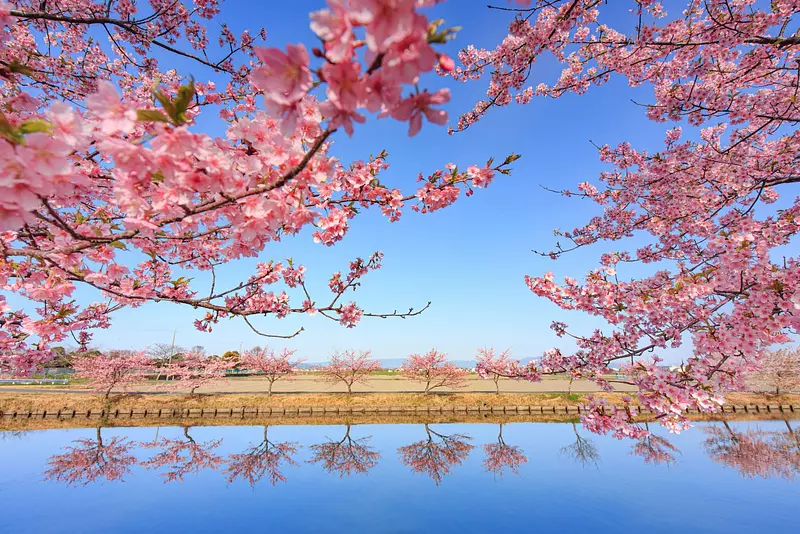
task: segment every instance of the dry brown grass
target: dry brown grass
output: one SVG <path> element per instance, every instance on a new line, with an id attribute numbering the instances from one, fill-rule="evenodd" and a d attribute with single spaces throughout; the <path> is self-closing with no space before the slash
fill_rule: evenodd
<path id="1" fill-rule="evenodd" d="M 454 393 L 450 394 L 376 393 L 358 394 L 319 393 L 315 394 L 274 394 L 270 397 L 264 394 L 203 394 L 192 396 L 179 394 L 161 395 L 133 394 L 111 397 L 111 407 L 120 409 L 141 408 L 155 409 L 182 408 L 294 407 L 340 407 L 421 406 L 486 405 L 490 406 L 521 405 L 548 405 L 563 406 L 584 404 L 586 396 L 574 396 L 572 402 L 567 394 L 535 394 Z M 98 395 L 63 393 L 4 393 L 0 391 L 0 412 L 35 410 L 77 410 L 102 409 L 105 405 L 103 398 Z M 613 400 L 621 397 L 616 394 L 597 395 Z"/>

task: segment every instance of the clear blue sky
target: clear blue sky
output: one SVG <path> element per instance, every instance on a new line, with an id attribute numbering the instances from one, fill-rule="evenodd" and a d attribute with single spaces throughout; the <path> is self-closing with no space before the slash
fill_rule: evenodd
<path id="1" fill-rule="evenodd" d="M 267 248 L 258 261 L 289 257 L 307 266 L 310 286 L 317 289 L 319 303 L 327 296 L 327 280 L 332 272 L 345 269 L 349 260 L 381 249 L 385 254 L 384 268 L 368 276 L 354 299 L 368 311 L 388 311 L 433 303 L 421 317 L 403 320 L 364 319 L 356 329 L 346 329 L 324 318 L 260 319 L 261 329 L 276 333 L 291 333 L 301 325 L 307 330 L 290 341 L 261 339 L 238 320 L 222 322 L 210 335 L 196 331 L 191 323 L 199 311 L 167 304 L 152 304 L 116 313 L 111 329 L 95 332 L 95 343 L 106 348 L 143 348 L 152 343 L 169 342 L 175 329 L 178 345 L 203 345 L 211 352 L 267 344 L 294 348 L 309 361 L 323 361 L 333 349 L 373 349 L 376 358 L 399 357 L 436 347 L 456 359 L 471 358 L 478 347 L 510 348 L 516 358 L 536 356 L 551 346 L 569 347 L 548 328 L 552 320 L 566 320 L 577 332 L 587 332 L 603 323 L 579 313 L 566 313 L 532 294 L 523 283 L 523 276 L 553 270 L 557 277 L 584 275 L 613 244 L 601 244 L 554 261 L 534 255 L 530 249 L 548 250 L 554 245 L 553 228 L 575 228 L 596 211 L 595 206 L 577 199 L 566 199 L 541 189 L 573 187 L 584 179 L 596 183 L 601 166 L 591 141 L 600 144 L 632 140 L 637 147 L 655 150 L 662 146 L 664 126 L 646 120 L 643 109 L 630 100 L 651 101 L 648 90 L 632 90 L 620 79 L 580 97 L 572 95 L 556 100 L 537 100 L 526 106 L 513 105 L 496 111 L 467 132 L 448 137 L 446 129 L 426 124 L 418 137 L 407 138 L 407 125 L 391 120 L 371 120 L 350 139 L 337 132 L 334 151 L 345 163 L 388 149 L 391 167 L 382 177 L 383 182 L 412 192 L 418 172 L 428 173 L 452 161 L 461 167 L 514 153 L 523 154 L 510 177 L 499 176 L 491 186 L 449 208 L 427 216 L 406 209 L 400 222 L 391 224 L 376 211 L 357 216 L 346 239 L 332 249 L 312 243 L 310 232 Z M 236 33 L 245 28 L 266 27 L 269 46 L 284 47 L 288 41 L 317 45 L 308 27 L 308 12 L 322 6 L 322 0 L 273 3 L 228 0 L 223 6 L 224 19 Z M 494 46 L 505 35 L 510 14 L 486 9 L 484 1 L 452 0 L 428 12 L 430 18 L 444 18 L 448 25 L 463 26 L 457 40 L 446 48 L 453 57 L 465 45 Z M 446 107 L 453 122 L 483 95 L 486 85 L 483 81 L 463 85 L 429 74 L 420 85 L 433 90 L 449 85 L 454 99 Z M 549 59 L 536 65 L 531 81 L 553 83 L 561 69 Z M 251 274 L 255 261 L 241 261 L 226 267 L 222 281 L 232 283 Z M 170 64 L 202 81 L 210 75 L 200 66 L 163 57 L 162 66 Z M 209 112 L 199 126 L 210 134 L 221 135 L 225 125 Z M 621 10 L 618 21 L 626 31 L 636 24 Z M 624 268 L 620 276 L 635 276 L 642 273 Z"/>

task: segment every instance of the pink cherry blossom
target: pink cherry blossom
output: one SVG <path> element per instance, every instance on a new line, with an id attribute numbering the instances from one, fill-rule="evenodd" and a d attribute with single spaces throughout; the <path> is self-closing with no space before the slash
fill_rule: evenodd
<path id="1" fill-rule="evenodd" d="M 301 44 L 297 45 L 289 44 L 286 52 L 273 48 L 254 48 L 256 55 L 264 65 L 254 70 L 251 76 L 254 84 L 264 92 L 265 99 L 283 105 L 291 105 L 301 100 L 311 87 L 313 81 L 309 67 L 309 56 L 305 47 Z"/>
<path id="2" fill-rule="evenodd" d="M 328 63 L 323 66 L 322 71 L 324 77 L 328 85 L 327 94 L 330 99 L 336 102 L 337 106 L 350 112 L 358 107 L 364 99 L 364 83 L 361 77 L 361 68 L 359 63 L 354 61 L 344 61 L 339 63 Z"/>
<path id="3" fill-rule="evenodd" d="M 329 8 L 316 11 L 311 13 L 311 28 L 317 36 L 325 42 L 325 56 L 333 63 L 339 63 L 350 58 L 353 53 L 353 42 L 354 38 L 352 25 L 350 21 L 350 16 L 346 10 L 343 0 L 326 0 Z"/>
<path id="4" fill-rule="evenodd" d="M 402 100 L 395 108 L 391 110 L 391 116 L 402 121 L 409 120 L 409 136 L 413 137 L 421 130 L 422 124 L 422 116 L 424 115 L 430 122 L 441 125 L 447 123 L 447 113 L 442 110 L 432 108 L 433 105 L 440 105 L 449 102 L 450 98 L 450 91 L 446 89 L 442 89 L 434 93 L 422 92 Z"/>
<path id="5" fill-rule="evenodd" d="M 128 104 L 121 102 L 119 94 L 112 84 L 102 79 L 97 85 L 97 92 L 86 97 L 86 103 L 88 108 L 100 121 L 102 132 L 106 134 L 128 133 L 133 130 L 137 116 L 135 110 Z"/>

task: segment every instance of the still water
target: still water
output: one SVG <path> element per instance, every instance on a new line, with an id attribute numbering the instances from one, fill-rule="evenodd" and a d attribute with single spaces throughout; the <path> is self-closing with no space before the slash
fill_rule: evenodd
<path id="1" fill-rule="evenodd" d="M 194 427 L 100 428 L 0 433 L 0 532 L 11 533 L 346 532 L 350 533 L 483 532 L 611 532 L 628 531 L 706 533 L 800 533 L 800 421 L 702 423 L 678 436 L 667 435 L 655 427 L 656 435 L 642 441 L 623 441 L 587 433 L 578 425 L 556 423 Z"/>

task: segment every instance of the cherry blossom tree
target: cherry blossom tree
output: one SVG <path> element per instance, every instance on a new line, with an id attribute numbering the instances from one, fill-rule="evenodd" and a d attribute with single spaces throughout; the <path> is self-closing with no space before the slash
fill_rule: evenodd
<path id="1" fill-rule="evenodd" d="M 446 354 L 433 349 L 425 354 L 412 354 L 403 364 L 400 370 L 401 374 L 408 379 L 425 383 L 424 392 L 426 395 L 436 388 L 458 388 L 463 387 L 467 376 L 467 371 L 446 360 Z"/>
<path id="2" fill-rule="evenodd" d="M 198 443 L 189 433 L 190 427 L 183 427 L 184 439 L 161 438 L 153 441 L 140 443 L 142 447 L 150 449 L 157 449 L 156 454 L 141 463 L 143 467 L 153 470 L 163 470 L 162 475 L 165 482 L 182 482 L 185 476 L 192 473 L 197 474 L 206 469 L 218 469 L 224 462 L 224 458 L 213 451 L 222 443 L 221 439 L 207 441 Z"/>
<path id="3" fill-rule="evenodd" d="M 405 192 L 380 180 L 390 165 L 386 151 L 370 149 L 375 156 L 344 162 L 334 154 L 332 141 L 340 130 L 351 136 L 369 112 L 409 123 L 409 135 L 417 134 L 424 120 L 440 126 L 448 117 L 438 106 L 450 100 L 449 89 L 424 89 L 423 75 L 454 66 L 436 47 L 454 38 L 456 31 L 428 18 L 434 2 L 332 2 L 311 14 L 309 38 L 320 39 L 322 46 L 309 51 L 302 42 L 269 48 L 258 46 L 267 34 L 262 30 L 235 35 L 224 22 L 210 23 L 220 12 L 219 0 L 156 0 L 143 4 L 122 0 L 77 0 L 66 4 L 15 0 L 0 4 L 0 188 L 0 284 L 32 305 L 15 309 L 0 295 L 0 364 L 4 373 L 29 373 L 50 356 L 50 348 L 71 335 L 81 346 L 89 342 L 92 329 L 109 327 L 113 311 L 152 302 L 169 302 L 198 311 L 195 328 L 208 333 L 221 319 L 239 318 L 260 335 L 288 338 L 301 332 L 273 334 L 254 322 L 255 317 L 283 318 L 293 314 L 317 315 L 353 328 L 363 317 L 411 317 L 425 309 L 370 313 L 347 299 L 368 272 L 380 267 L 381 252 L 351 262 L 346 274 L 334 273 L 329 282 L 331 295 L 311 295 L 305 282 L 306 268 L 293 262 L 262 259 L 250 274 L 223 288 L 216 268 L 236 260 L 263 255 L 269 244 L 313 227 L 313 240 L 328 247 L 343 239 L 355 215 L 374 206 L 393 223 L 406 207 L 425 214 L 449 206 L 465 193 L 488 186 L 497 174 L 508 174 L 515 154 L 498 163 L 473 164 L 461 169 L 452 164 L 419 175 L 417 191 Z M 198 116 L 217 110 L 226 134 L 217 138 L 198 131 Z M 97 296 L 95 303 L 82 304 L 73 297 L 79 288 Z M 172 68 L 177 61 L 196 70 L 197 80 Z"/>
<path id="4" fill-rule="evenodd" d="M 197 389 L 207 385 L 224 379 L 228 370 L 232 369 L 235 363 L 221 358 L 209 357 L 193 352 L 189 352 L 176 359 L 163 368 L 163 374 L 166 380 L 165 387 L 171 390 L 189 390 L 189 395 L 194 395 Z"/>
<path id="5" fill-rule="evenodd" d="M 426 474 L 438 485 L 442 482 L 443 478 L 455 467 L 462 464 L 475 446 L 469 443 L 471 439 L 468 435 L 458 434 L 444 435 L 431 430 L 428 424 L 423 425 L 428 438 L 399 448 L 398 452 L 402 463 L 410 468 L 414 472 Z"/>
<path id="6" fill-rule="evenodd" d="M 792 348 L 783 348 L 773 351 L 766 352 L 761 367 L 755 376 L 755 382 L 760 385 L 774 390 L 776 395 L 794 390 L 800 389 L 800 348 L 794 347 Z"/>
<path id="7" fill-rule="evenodd" d="M 575 441 L 569 445 L 565 446 L 560 449 L 561 454 L 567 456 L 580 463 L 584 468 L 588 465 L 597 465 L 601 457 L 597 448 L 593 441 L 580 435 L 576 424 L 572 422 L 572 427 L 575 437 Z"/>
<path id="8" fill-rule="evenodd" d="M 240 361 L 242 366 L 247 369 L 254 371 L 265 377 L 269 383 L 268 396 L 271 396 L 274 383 L 278 380 L 292 378 L 298 370 L 298 365 L 304 360 L 290 360 L 295 352 L 294 350 L 284 349 L 280 354 L 276 354 L 275 351 L 267 347 L 262 348 L 258 347 L 245 352 Z"/>
<path id="9" fill-rule="evenodd" d="M 371 358 L 371 350 L 364 351 L 346 350 L 342 352 L 334 352 L 330 358 L 326 366 L 322 367 L 323 376 L 327 381 L 335 383 L 343 382 L 347 389 L 348 394 L 352 394 L 352 389 L 353 385 L 366 382 L 366 381 L 372 373 L 380 369 L 380 363 Z"/>
<path id="10" fill-rule="evenodd" d="M 509 349 L 499 354 L 495 354 L 495 350 L 491 347 L 487 349 L 479 349 L 476 358 L 477 363 L 476 368 L 477 373 L 484 379 L 489 378 L 494 382 L 496 393 L 499 394 L 499 382 L 503 377 L 512 376 L 515 362 L 511 359 Z"/>
<path id="11" fill-rule="evenodd" d="M 239 478 L 246 480 L 253 488 L 265 475 L 273 487 L 279 482 L 285 482 L 286 478 L 282 471 L 283 464 L 291 466 L 300 466 L 292 457 L 302 447 L 296 442 L 272 442 L 268 437 L 268 426 L 264 426 L 263 439 L 258 445 L 253 445 L 243 452 L 230 455 L 227 460 L 226 471 L 229 484 Z"/>
<path id="12" fill-rule="evenodd" d="M 87 380 L 88 384 L 95 392 L 103 394 L 105 400 L 107 403 L 112 392 L 117 391 L 128 392 L 133 387 L 140 384 L 145 380 L 147 375 L 154 372 L 154 367 L 152 361 L 145 353 L 128 351 L 112 351 L 105 353 L 90 353 L 73 359 L 72 366 L 75 371 L 75 378 Z"/>
<path id="13" fill-rule="evenodd" d="M 675 454 L 681 453 L 676 446 L 670 442 L 667 438 L 651 433 L 639 439 L 632 447 L 631 454 L 642 457 L 646 463 L 671 465 L 676 462 Z M 645 427 L 649 432 L 649 423 L 645 423 Z"/>
<path id="14" fill-rule="evenodd" d="M 338 473 L 340 478 L 354 474 L 365 474 L 376 465 L 381 456 L 369 443 L 371 436 L 355 439 L 351 438 L 351 425 L 347 423 L 344 437 L 340 440 L 329 440 L 323 443 L 311 445 L 310 449 L 313 454 L 308 463 L 320 464 L 324 470 L 330 473 Z"/>
<path id="15" fill-rule="evenodd" d="M 636 399 L 674 432 L 686 427 L 685 409 L 691 407 L 704 412 L 719 411 L 726 390 L 742 387 L 745 376 L 759 368 L 765 348 L 784 341 L 800 327 L 800 262 L 791 245 L 800 229 L 800 197 L 790 191 L 800 181 L 797 126 L 800 112 L 795 94 L 798 86 L 797 65 L 800 42 L 795 32 L 800 6 L 790 0 L 768 2 L 687 0 L 670 5 L 656 0 L 605 2 L 598 0 L 526 0 L 518 7 L 497 6 L 515 12 L 507 35 L 495 49 L 464 48 L 459 54 L 460 65 L 446 73 L 461 81 L 488 79 L 487 96 L 461 117 L 455 130 L 471 128 L 495 108 L 572 94 L 581 95 L 616 78 L 647 93 L 642 108 L 648 119 L 665 124 L 664 146 L 651 152 L 626 140 L 616 146 L 598 145 L 599 159 L 609 168 L 599 175 L 600 186 L 587 182 L 560 193 L 598 204 L 603 212 L 571 230 L 556 231 L 561 240 L 546 256 L 556 259 L 578 248 L 600 245 L 599 264 L 581 281 L 568 277 L 560 284 L 552 272 L 525 278 L 529 290 L 566 310 L 579 310 L 604 319 L 610 327 L 583 334 L 560 322 L 551 324 L 556 335 L 574 339 L 576 350 L 551 349 L 539 360 L 519 367 L 513 375 L 537 381 L 544 374 L 568 373 L 608 386 L 603 374 L 609 363 L 623 361 L 623 372 L 640 389 Z M 593 430 L 640 437 L 644 432 L 625 406 L 618 411 L 594 401 L 583 419 Z M 666 370 L 657 365 L 665 350 L 691 343 L 693 354 L 678 370 Z M 559 62 L 564 69 L 552 80 L 542 78 L 551 69 L 536 69 L 538 60 Z M 654 266 L 651 274 L 631 279 L 626 267 L 637 262 Z M 623 240 L 636 236 L 636 244 L 627 249 Z M 781 191 L 789 195 L 778 205 Z"/>
<path id="16" fill-rule="evenodd" d="M 486 471 L 501 476 L 504 474 L 505 468 L 518 475 L 520 466 L 528 462 L 528 460 L 521 448 L 517 446 L 510 446 L 505 443 L 503 436 L 503 424 L 501 423 L 499 427 L 497 442 L 483 445 L 483 449 L 486 457 L 482 465 Z"/>
<path id="17" fill-rule="evenodd" d="M 710 425 L 703 428 L 706 435 L 705 445 L 706 451 L 712 459 L 736 470 L 745 478 L 752 478 L 756 477 L 767 478 L 777 477 L 792 481 L 800 474 L 800 440 L 787 421 L 788 433 L 767 431 L 757 428 L 748 428 L 744 430 L 733 429 L 728 422 L 723 421 L 721 425 Z"/>
<path id="18" fill-rule="evenodd" d="M 137 445 L 126 438 L 116 437 L 104 441 L 101 431 L 101 427 L 97 426 L 95 439 L 84 438 L 74 441 L 72 445 L 66 447 L 65 452 L 50 457 L 47 462 L 48 467 L 44 474 L 46 480 L 53 480 L 74 486 L 81 484 L 86 485 L 102 478 L 108 481 L 122 481 L 124 477 L 130 473 L 132 467 L 137 464 L 137 459 L 131 451 Z"/>

